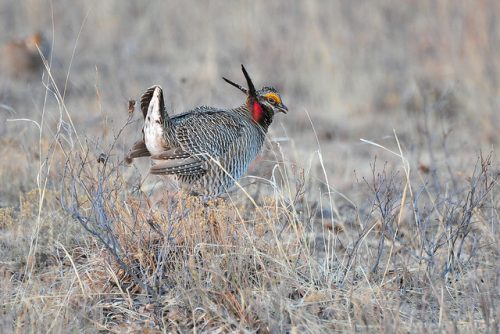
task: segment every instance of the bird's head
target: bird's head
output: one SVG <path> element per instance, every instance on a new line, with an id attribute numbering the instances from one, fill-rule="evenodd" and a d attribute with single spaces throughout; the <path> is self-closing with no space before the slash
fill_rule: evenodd
<path id="1" fill-rule="evenodd" d="M 280 112 L 287 113 L 288 109 L 284 104 L 279 93 L 275 88 L 269 87 L 264 87 L 260 90 L 256 90 L 253 83 L 244 66 L 242 64 L 242 70 L 247 82 L 248 88 L 245 88 L 240 85 L 233 82 L 228 79 L 223 77 L 226 82 L 237 88 L 247 95 L 247 104 L 252 113 L 252 118 L 258 123 L 265 121 L 269 125 L 275 112 Z"/>

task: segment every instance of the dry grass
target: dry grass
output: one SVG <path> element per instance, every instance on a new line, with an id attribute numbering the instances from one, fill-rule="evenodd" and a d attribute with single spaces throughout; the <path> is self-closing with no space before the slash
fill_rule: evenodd
<path id="1" fill-rule="evenodd" d="M 263 333 L 340 332 L 499 332 L 499 277 L 500 166 L 498 162 L 500 35 L 496 22 L 500 9 L 496 0 L 458 3 L 448 0 L 404 4 L 386 0 L 355 4 L 350 2 L 238 3 L 209 2 L 190 7 L 180 2 L 89 2 L 27 1 L 0 4 L 1 43 L 39 30 L 52 37 L 52 50 L 43 79 L 13 80 L 0 72 L 0 327 L 0 332 L 259 332 Z M 127 100 L 157 82 L 165 88 L 168 107 L 176 113 L 200 104 L 234 105 L 242 98 L 219 79 L 222 75 L 238 79 L 239 63 L 245 63 L 258 84 L 275 84 L 292 112 L 275 120 L 266 149 L 237 189 L 226 198 L 207 203 L 177 192 L 171 181 L 147 175 L 147 163 L 125 164 L 123 155 L 139 134 L 139 115 L 127 113 Z"/>

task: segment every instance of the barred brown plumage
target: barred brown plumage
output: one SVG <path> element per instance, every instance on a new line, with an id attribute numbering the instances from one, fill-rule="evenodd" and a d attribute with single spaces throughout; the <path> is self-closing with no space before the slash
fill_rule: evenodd
<path id="1" fill-rule="evenodd" d="M 128 154 L 129 159 L 149 156 L 152 161 L 151 174 L 176 175 L 181 185 L 192 193 L 209 198 L 218 196 L 228 191 L 243 175 L 262 148 L 268 128 L 272 122 L 275 111 L 285 113 L 289 110 L 283 103 L 277 90 L 271 87 L 265 87 L 257 91 L 243 65 L 241 66 L 249 88 L 243 87 L 225 78 L 224 80 L 239 89 L 247 95 L 245 103 L 237 108 L 223 109 L 206 106 L 201 106 L 185 113 L 169 117 L 164 106 L 163 93 L 160 86 L 153 86 L 144 93 L 141 99 L 141 109 L 144 117 L 143 138 L 135 143 Z"/>

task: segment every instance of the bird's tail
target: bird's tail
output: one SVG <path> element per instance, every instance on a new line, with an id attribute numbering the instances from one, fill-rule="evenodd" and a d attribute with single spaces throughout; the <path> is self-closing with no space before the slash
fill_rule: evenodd
<path id="1" fill-rule="evenodd" d="M 160 120 L 160 125 L 163 127 L 162 132 L 165 139 L 167 143 L 171 143 L 175 141 L 174 131 L 172 122 L 166 110 L 164 101 L 163 92 L 161 87 L 157 85 L 151 87 L 142 95 L 141 100 L 141 109 L 145 122 L 151 121 L 147 119 L 148 114 L 152 116 L 152 119 L 156 120 Z"/>

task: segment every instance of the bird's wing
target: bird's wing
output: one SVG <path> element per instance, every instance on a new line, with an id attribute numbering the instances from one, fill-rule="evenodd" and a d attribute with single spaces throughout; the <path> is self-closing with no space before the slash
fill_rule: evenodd
<path id="1" fill-rule="evenodd" d="M 151 173 L 156 174 L 167 174 L 188 175 L 201 174 L 206 171 L 206 161 L 213 159 L 217 160 L 222 157 L 230 148 L 244 143 L 240 143 L 243 131 L 243 125 L 236 115 L 221 111 L 195 112 L 183 115 L 183 118 L 176 127 L 176 137 L 180 145 L 179 148 L 169 150 L 151 157 L 155 163 L 151 168 Z"/>
<path id="2" fill-rule="evenodd" d="M 243 125 L 238 116 L 222 111 L 214 112 L 202 112 L 194 114 L 192 117 L 181 124 L 176 129 L 176 137 L 182 149 L 191 155 L 203 160 L 220 157 L 236 143 L 243 133 Z"/>
<path id="3" fill-rule="evenodd" d="M 143 139 L 139 139 L 141 140 L 136 141 L 133 145 L 129 151 L 128 155 L 128 159 L 132 159 L 142 157 L 146 157 L 151 155 L 146 146 Z"/>
<path id="4" fill-rule="evenodd" d="M 150 174 L 165 174 L 188 175 L 194 175 L 202 173 L 205 171 L 202 160 L 192 157 L 186 152 L 182 150 L 182 147 L 168 150 L 156 155 L 154 155 L 150 158 L 154 161 L 154 165 L 150 169 Z"/>

